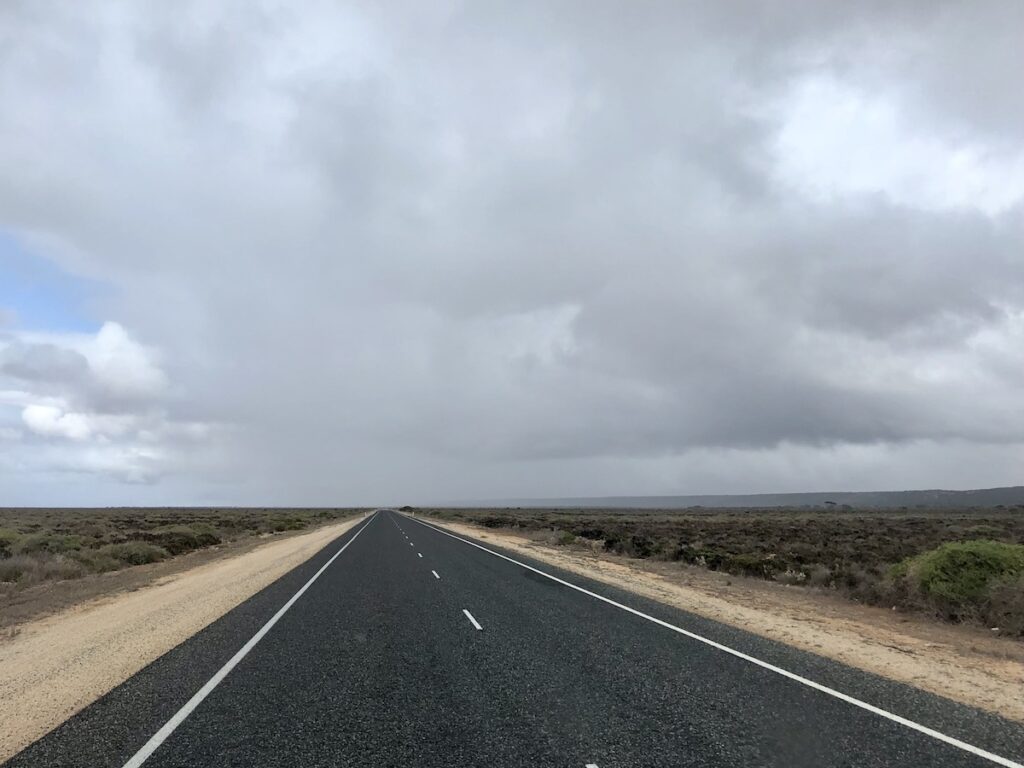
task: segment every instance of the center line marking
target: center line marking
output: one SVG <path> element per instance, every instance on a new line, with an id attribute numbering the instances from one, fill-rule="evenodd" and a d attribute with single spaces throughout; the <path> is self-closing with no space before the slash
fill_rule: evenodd
<path id="1" fill-rule="evenodd" d="M 441 579 L 436 571 L 437 570 L 431 570 L 432 573 L 436 579 Z"/>
<path id="2" fill-rule="evenodd" d="M 482 630 L 482 627 L 467 609 L 463 609 L 463 612 L 469 620 L 476 630 Z"/>
<path id="3" fill-rule="evenodd" d="M 152 754 L 260 641 L 292 606 L 313 584 L 320 576 L 358 537 L 376 517 L 376 512 L 354 534 L 252 637 L 215 673 L 213 677 L 194 694 L 124 765 L 123 768 L 139 768 Z"/>
<path id="4" fill-rule="evenodd" d="M 508 556 L 431 524 L 412 518 L 416 522 L 425 527 L 542 576 L 564 586 L 703 644 L 861 709 L 1006 768 L 1024 768 L 1023 764 L 988 751 L 834 689 L 711 639 L 645 613 Z"/>

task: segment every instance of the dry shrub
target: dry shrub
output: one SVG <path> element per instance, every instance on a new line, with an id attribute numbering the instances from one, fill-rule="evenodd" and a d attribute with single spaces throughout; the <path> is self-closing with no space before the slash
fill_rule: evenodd
<path id="1" fill-rule="evenodd" d="M 1016 636 L 1024 636 L 1024 575 L 1013 578 L 999 580 L 989 588 L 987 601 L 985 607 L 985 618 L 991 627 L 998 628 L 1001 633 Z"/>
<path id="2" fill-rule="evenodd" d="M 146 542 L 133 541 L 128 543 L 107 545 L 97 550 L 97 555 L 110 558 L 128 565 L 138 565 L 157 562 L 168 557 L 167 550 Z"/>
<path id="3" fill-rule="evenodd" d="M 78 578 L 86 574 L 86 569 L 79 561 L 60 555 L 33 555 L 19 554 L 0 560 L 0 582 L 14 582 L 20 587 L 28 586 L 49 580 L 61 580 Z"/>

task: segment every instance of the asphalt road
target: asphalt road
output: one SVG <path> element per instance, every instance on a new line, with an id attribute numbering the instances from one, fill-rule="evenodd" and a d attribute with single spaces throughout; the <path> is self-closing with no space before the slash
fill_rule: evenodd
<path id="1" fill-rule="evenodd" d="M 644 766 L 1013 766 L 1024 762 L 1024 728 L 1005 720 L 543 565 L 476 545 L 391 511 L 380 511 L 317 555 L 157 661 L 7 763 L 12 768 L 28 766 L 100 768 L 194 766 L 445 766 Z"/>

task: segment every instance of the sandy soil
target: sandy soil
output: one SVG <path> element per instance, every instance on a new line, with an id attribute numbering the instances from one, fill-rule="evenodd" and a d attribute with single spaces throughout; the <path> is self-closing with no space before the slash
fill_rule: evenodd
<path id="1" fill-rule="evenodd" d="M 165 576 L 132 592 L 107 595 L 5 631 L 0 646 L 0 763 L 84 707 L 311 556 L 363 518 L 357 518 L 284 539 L 272 539 L 255 549 Z"/>
<path id="2" fill-rule="evenodd" d="M 603 555 L 581 548 L 554 547 L 511 533 L 467 525 L 429 520 L 460 534 L 486 541 L 585 576 L 847 664 L 1024 723 L 1024 642 L 985 635 L 983 630 L 946 625 L 877 608 L 859 605 L 821 591 L 733 577 L 679 565 Z"/>

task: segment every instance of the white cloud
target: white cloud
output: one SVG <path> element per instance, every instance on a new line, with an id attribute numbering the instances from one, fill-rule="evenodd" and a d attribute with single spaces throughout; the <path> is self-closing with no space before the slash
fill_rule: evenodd
<path id="1" fill-rule="evenodd" d="M 95 334 L 13 332 L 0 339 L 0 440 L 19 443 L 17 456 L 0 462 L 0 473 L 6 470 L 24 477 L 71 473 L 129 483 L 152 483 L 189 460 L 187 453 L 201 447 L 216 434 L 212 424 L 172 416 L 168 410 L 174 403 L 166 375 L 159 365 L 157 351 L 136 341 L 120 323 L 105 322 Z"/>
<path id="2" fill-rule="evenodd" d="M 63 413 L 58 407 L 34 404 L 26 406 L 22 413 L 22 418 L 28 428 L 38 435 L 63 437 L 75 440 L 83 440 L 93 435 L 93 429 L 88 418 L 82 414 L 74 413 Z"/>
<path id="3" fill-rule="evenodd" d="M 103 324 L 97 335 L 84 344 L 81 350 L 86 357 L 99 385 L 114 394 L 138 397 L 157 397 L 164 391 L 167 383 L 165 374 L 158 366 L 155 353 L 150 349 L 132 340 L 122 326 L 112 321 Z"/>
<path id="4" fill-rule="evenodd" d="M 813 75 L 796 83 L 779 107 L 782 124 L 775 149 L 778 173 L 785 182 L 806 193 L 827 200 L 834 197 L 881 194 L 897 204 L 928 209 L 976 209 L 993 216 L 1009 210 L 1024 200 L 1024 151 L 1020 147 L 996 148 L 965 138 L 956 143 L 908 121 L 899 108 L 898 94 L 860 91 L 831 76 Z"/>

